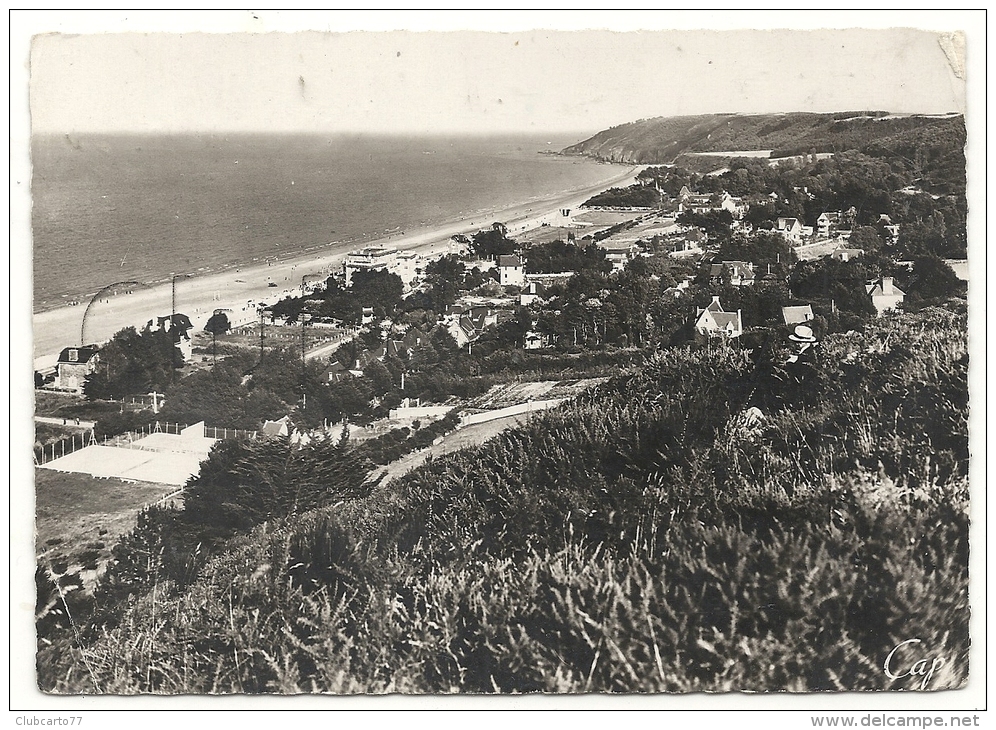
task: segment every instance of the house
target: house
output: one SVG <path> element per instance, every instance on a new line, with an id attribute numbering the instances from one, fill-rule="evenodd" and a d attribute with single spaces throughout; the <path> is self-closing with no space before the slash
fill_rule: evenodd
<path id="1" fill-rule="evenodd" d="M 704 213 L 712 209 L 712 196 L 709 194 L 702 194 L 692 193 L 687 186 L 683 186 L 679 192 L 677 197 L 678 201 L 678 212 L 684 212 L 691 211 L 697 213 Z"/>
<path id="2" fill-rule="evenodd" d="M 880 316 L 887 311 L 893 310 L 904 301 L 905 293 L 896 287 L 892 277 L 881 277 L 880 279 L 869 282 L 866 286 L 866 291 L 870 297 L 873 305 Z"/>
<path id="3" fill-rule="evenodd" d="M 793 326 L 811 321 L 814 317 L 812 306 L 808 305 L 782 307 L 782 314 L 785 325 L 789 326 Z"/>
<path id="4" fill-rule="evenodd" d="M 833 251 L 831 255 L 833 259 L 844 262 L 847 262 L 864 254 L 864 250 L 857 248 L 848 248 L 842 246 Z"/>
<path id="5" fill-rule="evenodd" d="M 898 224 L 894 224 L 889 216 L 885 214 L 881 214 L 879 218 L 878 225 L 888 233 L 889 237 L 889 243 L 895 245 L 898 241 L 900 227 Z"/>
<path id="6" fill-rule="evenodd" d="M 327 383 L 332 383 L 340 382 L 343 380 L 351 377 L 348 368 L 337 360 L 333 360 L 331 364 L 325 369 L 324 374 Z"/>
<path id="7" fill-rule="evenodd" d="M 67 347 L 61 351 L 56 364 L 56 378 L 54 384 L 59 389 L 82 392 L 86 376 L 95 372 L 99 359 L 97 344 L 78 347 Z"/>
<path id="8" fill-rule="evenodd" d="M 739 261 L 726 261 L 711 264 L 710 277 L 714 282 L 719 282 L 723 275 L 725 269 L 728 273 L 730 277 L 730 284 L 734 286 L 740 286 L 751 285 L 755 283 L 754 267 L 752 263 Z"/>
<path id="9" fill-rule="evenodd" d="M 542 349 L 545 345 L 545 338 L 541 333 L 530 330 L 525 334 L 524 349 L 530 350 L 533 349 Z"/>
<path id="10" fill-rule="evenodd" d="M 727 339 L 738 337 L 743 333 L 742 310 L 735 312 L 727 312 L 723 310 L 718 296 L 714 296 L 711 303 L 704 309 L 696 308 L 696 318 L 693 326 L 696 334 L 699 338 L 709 339 L 718 337 Z"/>
<path id="11" fill-rule="evenodd" d="M 466 308 L 453 307 L 447 323 L 447 329 L 460 347 L 477 339 L 484 330 L 506 320 L 514 315 L 509 310 L 498 310 L 485 306 L 474 306 Z"/>
<path id="12" fill-rule="evenodd" d="M 798 218 L 782 217 L 776 219 L 775 230 L 783 235 L 788 242 L 797 244 L 802 242 L 803 228 Z"/>
<path id="13" fill-rule="evenodd" d="M 838 211 L 828 212 L 822 212 L 817 221 L 817 233 L 820 238 L 829 238 L 832 232 L 834 232 L 841 226 L 841 213 Z"/>
<path id="14" fill-rule="evenodd" d="M 619 241 L 621 242 L 603 242 L 598 245 L 606 251 L 605 259 L 611 263 L 613 271 L 622 271 L 625 267 L 626 263 L 635 257 L 636 254 L 639 250 L 639 246 L 634 242 Z"/>
<path id="15" fill-rule="evenodd" d="M 150 320 L 146 323 L 145 330 L 153 332 L 162 330 L 170 334 L 175 345 L 179 348 L 184 359 L 190 359 L 192 352 L 192 343 L 188 332 L 193 328 L 193 324 L 187 315 L 179 313 L 168 315 Z"/>
<path id="16" fill-rule="evenodd" d="M 275 421 L 266 420 L 259 432 L 260 436 L 275 438 L 276 437 L 285 437 L 289 435 L 289 417 L 285 416 Z"/>
<path id="17" fill-rule="evenodd" d="M 681 298 L 683 290 L 678 286 L 666 288 L 662 293 L 662 299 L 676 299 Z"/>
<path id="18" fill-rule="evenodd" d="M 667 239 L 667 244 L 669 252 L 672 256 L 679 257 L 688 254 L 700 253 L 705 245 L 707 240 L 707 235 L 700 229 L 696 227 L 692 227 L 676 235 L 669 236 Z"/>
<path id="19" fill-rule="evenodd" d="M 499 284 L 503 286 L 517 286 L 522 287 L 525 283 L 525 271 L 523 263 L 521 259 L 518 255 L 503 255 L 498 258 Z"/>
<path id="20" fill-rule="evenodd" d="M 541 300 L 545 288 L 539 281 L 526 280 L 525 289 L 519 294 L 519 302 L 520 306 L 528 306 L 534 302 Z"/>
<path id="21" fill-rule="evenodd" d="M 421 345 L 426 335 L 420 328 L 413 326 L 406 331 L 401 339 L 388 339 L 384 345 L 386 356 L 394 357 L 400 359 L 407 359 L 413 349 Z"/>
<path id="22" fill-rule="evenodd" d="M 720 196 L 719 204 L 717 209 L 729 211 L 733 216 L 735 220 L 741 219 L 746 213 L 749 208 L 748 204 L 741 198 L 732 196 L 724 190 Z"/>

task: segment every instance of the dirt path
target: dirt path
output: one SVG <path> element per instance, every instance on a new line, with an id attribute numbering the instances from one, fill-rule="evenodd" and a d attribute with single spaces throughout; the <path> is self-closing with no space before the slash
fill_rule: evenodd
<path id="1" fill-rule="evenodd" d="M 480 445 L 501 432 L 525 422 L 533 414 L 527 413 L 502 418 L 465 427 L 446 434 L 441 442 L 422 450 L 407 455 L 383 468 L 382 472 L 385 476 L 385 482 L 398 478 L 424 463 L 429 456 L 435 458 L 468 447 Z"/>

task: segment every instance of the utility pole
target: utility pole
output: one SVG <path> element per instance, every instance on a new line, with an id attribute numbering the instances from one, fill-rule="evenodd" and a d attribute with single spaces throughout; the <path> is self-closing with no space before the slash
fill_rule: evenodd
<path id="1" fill-rule="evenodd" d="M 265 324 L 264 315 L 264 308 L 259 308 L 260 320 L 260 362 L 262 362 L 264 351 L 264 328 Z"/>
<path id="2" fill-rule="evenodd" d="M 301 322 L 301 382 L 302 404 L 302 411 L 306 406 L 306 390 L 305 386 L 306 370 L 306 344 L 305 340 L 307 323 L 311 320 L 311 315 L 303 312 L 300 316 Z"/>

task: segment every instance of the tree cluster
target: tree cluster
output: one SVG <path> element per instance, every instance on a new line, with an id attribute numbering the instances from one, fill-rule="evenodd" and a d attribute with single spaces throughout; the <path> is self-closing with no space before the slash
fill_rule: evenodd
<path id="1" fill-rule="evenodd" d="M 162 390 L 176 379 L 176 370 L 183 366 L 183 358 L 170 333 L 163 330 L 138 332 L 133 326 L 117 332 L 108 343 L 101 348 L 99 366 L 95 372 L 87 376 L 83 391 L 89 400 L 119 399 L 126 396 Z"/>

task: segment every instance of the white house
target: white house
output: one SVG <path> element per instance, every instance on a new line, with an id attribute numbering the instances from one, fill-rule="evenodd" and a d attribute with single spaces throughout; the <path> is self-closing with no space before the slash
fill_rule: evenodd
<path id="1" fill-rule="evenodd" d="M 712 301 L 705 309 L 696 308 L 696 316 L 694 327 L 696 334 L 705 338 L 733 338 L 738 337 L 743 334 L 742 309 L 735 312 L 724 312 L 718 296 L 714 296 Z"/>
<path id="2" fill-rule="evenodd" d="M 781 218 L 776 219 L 775 230 L 783 235 L 788 242 L 797 244 L 801 243 L 803 231 L 802 225 L 798 219 L 789 217 Z"/>
<path id="3" fill-rule="evenodd" d="M 785 325 L 792 326 L 805 323 L 814 319 L 814 313 L 810 304 L 798 306 L 788 306 L 782 307 L 782 314 Z"/>
<path id="4" fill-rule="evenodd" d="M 499 283 L 503 286 L 517 286 L 522 287 L 525 283 L 525 272 L 524 265 L 521 259 L 518 255 L 501 255 L 498 260 L 499 278 Z"/>
<path id="5" fill-rule="evenodd" d="M 892 277 L 881 277 L 880 279 L 869 282 L 866 286 L 866 291 L 870 297 L 873 305 L 880 316 L 887 311 L 893 310 L 904 301 L 905 293 L 896 287 Z"/>
<path id="6" fill-rule="evenodd" d="M 832 231 L 840 227 L 841 219 L 841 213 L 837 211 L 822 212 L 817 221 L 817 232 L 820 238 L 828 238 Z"/>

